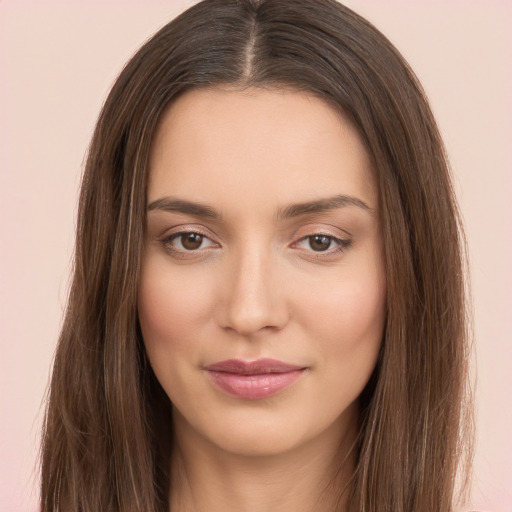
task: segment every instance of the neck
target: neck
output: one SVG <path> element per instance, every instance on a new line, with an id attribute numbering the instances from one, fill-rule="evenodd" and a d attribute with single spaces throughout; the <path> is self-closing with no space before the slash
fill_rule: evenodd
<path id="1" fill-rule="evenodd" d="M 354 446 L 357 433 L 357 423 L 355 414 L 349 420 L 345 417 L 331 426 L 333 432 L 324 432 L 322 436 L 310 440 L 288 452 L 269 455 L 242 455 L 222 450 L 194 432 L 178 413 L 175 418 L 175 437 L 171 476 L 170 510 L 184 512 L 260 512 L 267 509 L 276 512 L 320 512 L 347 511 L 348 484 L 353 473 L 355 462 Z"/>

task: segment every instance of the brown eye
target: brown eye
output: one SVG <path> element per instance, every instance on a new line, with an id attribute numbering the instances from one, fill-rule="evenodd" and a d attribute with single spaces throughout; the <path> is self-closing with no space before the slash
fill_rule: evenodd
<path id="1" fill-rule="evenodd" d="M 202 244 L 204 236 L 198 233 L 188 232 L 190 233 L 184 233 L 180 235 L 180 241 L 183 248 L 187 250 L 195 250 L 199 248 Z"/>
<path id="2" fill-rule="evenodd" d="M 176 257 L 185 257 L 187 254 L 192 257 L 193 256 L 202 254 L 208 250 L 219 248 L 219 245 L 207 236 L 200 232 L 192 231 L 182 231 L 180 232 L 174 233 L 160 240 L 160 242 L 167 252 Z"/>
<path id="3" fill-rule="evenodd" d="M 325 251 L 329 249 L 331 245 L 332 241 L 332 237 L 327 236 L 323 235 L 316 235 L 308 237 L 309 245 L 312 250 L 318 252 Z"/>

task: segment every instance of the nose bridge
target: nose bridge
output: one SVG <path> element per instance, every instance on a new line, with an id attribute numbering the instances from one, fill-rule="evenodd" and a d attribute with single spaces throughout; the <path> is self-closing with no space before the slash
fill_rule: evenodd
<path id="1" fill-rule="evenodd" d="M 224 304 L 225 310 L 223 316 L 225 326 L 245 335 L 254 333 L 266 327 L 281 328 L 286 320 L 286 307 L 282 290 L 276 281 L 278 271 L 276 258 L 266 244 L 252 240 L 235 252 L 229 266 L 229 274 L 226 300 Z"/>

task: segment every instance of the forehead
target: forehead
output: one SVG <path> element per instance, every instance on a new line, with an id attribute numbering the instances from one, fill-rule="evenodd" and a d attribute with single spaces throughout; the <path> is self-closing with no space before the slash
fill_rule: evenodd
<path id="1" fill-rule="evenodd" d="M 151 152 L 148 199 L 153 200 L 162 195 L 187 194 L 203 199 L 228 190 L 236 191 L 240 200 L 254 198 L 259 191 L 269 200 L 273 198 L 280 202 L 290 202 L 341 193 L 358 196 L 376 206 L 375 181 L 366 151 L 356 130 L 339 112 L 322 100 L 310 94 L 285 90 L 255 88 L 240 90 L 216 89 L 192 89 L 172 103 L 163 115 L 154 139 Z"/>

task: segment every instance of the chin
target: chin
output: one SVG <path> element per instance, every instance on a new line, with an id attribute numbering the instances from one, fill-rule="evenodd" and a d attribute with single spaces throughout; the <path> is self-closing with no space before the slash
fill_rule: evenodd
<path id="1" fill-rule="evenodd" d="M 227 453 L 244 457 L 270 457 L 280 455 L 293 450 L 306 441 L 299 436 L 290 436 L 289 431 L 275 431 L 263 433 L 257 429 L 253 431 L 245 432 L 231 431 L 229 436 L 210 440 Z"/>
<path id="2" fill-rule="evenodd" d="M 349 430 L 349 424 L 353 424 L 352 419 L 356 420 L 356 408 L 350 406 L 338 416 L 325 415 L 319 422 L 319 414 L 308 416 L 304 410 L 298 411 L 266 411 L 262 409 L 248 410 L 238 409 L 235 414 L 227 413 L 218 415 L 215 419 L 210 414 L 208 423 L 202 418 L 194 418 L 190 424 L 180 414 L 177 427 L 189 433 L 194 432 L 197 443 L 202 444 L 205 449 L 209 448 L 215 451 L 219 450 L 228 454 L 244 457 L 269 457 L 299 452 L 302 448 L 306 449 L 311 443 L 323 445 L 328 451 L 336 450 L 342 432 Z M 199 420 L 194 426 L 195 420 Z"/>

